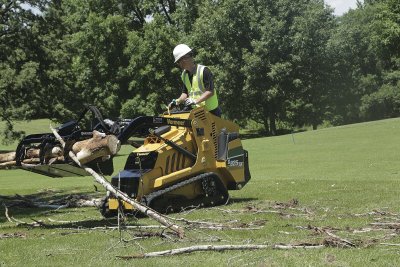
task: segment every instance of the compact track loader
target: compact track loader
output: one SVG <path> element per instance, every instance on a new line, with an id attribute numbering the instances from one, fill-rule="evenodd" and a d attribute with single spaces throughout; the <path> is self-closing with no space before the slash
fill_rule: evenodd
<path id="1" fill-rule="evenodd" d="M 114 134 L 123 145 L 132 136 L 144 136 L 144 144 L 138 147 L 128 156 L 124 169 L 111 178 L 111 183 L 134 199 L 162 213 L 177 211 L 187 207 L 198 207 L 219 205 L 227 203 L 229 196 L 228 190 L 239 190 L 251 179 L 248 162 L 248 152 L 243 149 L 239 135 L 239 128 L 237 124 L 213 115 L 201 107 L 190 110 L 177 110 L 158 116 L 143 116 L 128 120 L 119 121 L 110 126 L 105 123 L 97 109 L 88 107 L 97 116 L 92 129 Z M 46 164 L 45 160 L 37 167 L 29 170 L 53 177 L 62 176 L 87 175 L 82 169 L 78 167 L 66 156 L 65 161 L 60 164 Z M 125 212 L 135 212 L 132 206 L 109 193 L 105 198 L 101 210 L 103 216 L 108 217 L 116 215 L 119 208 Z M 23 151 L 33 143 L 38 143 L 42 148 L 58 141 L 50 134 L 29 136 L 22 140 L 17 150 L 17 155 L 22 158 Z M 79 140 L 90 137 L 90 131 L 81 129 L 77 126 L 77 122 L 73 121 L 59 127 L 58 131 L 63 138 Z M 107 175 L 113 174 L 112 158 L 104 161 L 99 158 L 88 165 L 100 173 Z"/>

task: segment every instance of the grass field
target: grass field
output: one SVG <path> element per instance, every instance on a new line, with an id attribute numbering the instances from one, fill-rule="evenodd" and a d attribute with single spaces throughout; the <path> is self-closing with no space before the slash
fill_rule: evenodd
<path id="1" fill-rule="evenodd" d="M 141 238 L 140 233 L 161 231 L 125 229 L 121 231 L 93 227 L 117 225 L 117 220 L 104 220 L 95 208 L 70 208 L 58 210 L 10 207 L 8 214 L 18 220 L 31 223 L 35 220 L 43 221 L 46 226 L 38 227 L 17 226 L 6 219 L 4 205 L 0 206 L 0 266 L 160 266 L 369 266 L 399 266 L 400 259 L 400 118 L 350 125 L 275 137 L 250 139 L 244 140 L 244 147 L 249 151 L 252 180 L 240 191 L 231 191 L 231 201 L 227 206 L 194 210 L 171 215 L 171 217 L 216 222 L 229 226 L 256 226 L 260 229 L 249 230 L 245 228 L 216 230 L 194 228 L 186 229 L 186 236 L 183 240 L 154 237 Z M 72 194 L 88 194 L 99 197 L 105 192 L 95 192 L 92 177 L 54 179 L 16 170 L 2 170 L 0 174 L 0 195 L 12 197 L 16 194 L 45 201 L 59 199 Z M 199 252 L 185 255 L 156 258 L 124 260 L 116 257 L 203 244 L 221 245 L 226 244 L 280 244 L 326 243 L 323 249 L 298 249 L 286 250 L 268 249 L 252 251 Z M 115 170 L 121 169 L 131 148 L 123 147 L 119 157 L 115 157 Z M 131 218 L 123 224 L 132 226 L 157 224 L 148 218 L 136 220 Z M 343 248 L 341 243 L 333 243 L 332 234 L 353 244 L 353 248 Z M 48 128 L 48 121 L 39 121 L 36 125 Z M 3 204 L 9 201 L 3 197 Z M 36 127 L 26 126 L 32 130 Z"/>

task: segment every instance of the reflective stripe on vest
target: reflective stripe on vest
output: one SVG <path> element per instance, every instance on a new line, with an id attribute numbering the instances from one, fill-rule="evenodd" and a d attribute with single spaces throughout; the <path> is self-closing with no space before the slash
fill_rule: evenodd
<path id="1" fill-rule="evenodd" d="M 201 65 L 197 65 L 197 69 L 195 74 L 194 74 L 192 79 L 192 83 L 190 82 L 189 75 L 187 71 L 183 71 L 181 76 L 182 80 L 186 87 L 188 91 L 189 95 L 189 97 L 194 99 L 195 100 L 199 99 L 200 97 L 205 91 L 203 80 L 203 74 L 205 66 Z M 205 101 L 204 101 L 197 105 L 203 106 L 204 105 L 207 110 L 213 110 L 218 107 L 218 101 L 217 92 L 215 88 L 213 89 L 214 93 L 210 98 Z"/>

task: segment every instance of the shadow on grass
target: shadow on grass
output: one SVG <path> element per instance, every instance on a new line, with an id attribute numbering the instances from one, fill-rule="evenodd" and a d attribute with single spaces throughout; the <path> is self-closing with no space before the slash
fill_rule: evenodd
<path id="1" fill-rule="evenodd" d="M 238 203 L 242 203 L 256 201 L 259 199 L 255 198 L 230 198 L 230 200 L 228 204 L 229 206 L 229 204 Z"/>
<path id="2" fill-rule="evenodd" d="M 240 133 L 240 137 L 242 140 L 260 138 L 265 137 L 278 136 L 282 135 L 293 134 L 307 131 L 303 129 L 296 130 L 284 129 L 279 129 L 275 135 L 271 135 L 271 134 L 264 131 L 246 130 Z"/>
<path id="3" fill-rule="evenodd" d="M 38 193 L 26 195 L 18 195 L 18 194 L 10 196 L 0 196 L 0 223 L 8 221 L 5 214 L 5 206 L 7 207 L 9 216 L 21 217 L 25 217 L 42 216 L 47 213 L 57 214 L 65 212 L 66 209 L 70 209 L 69 207 L 64 209 L 57 210 L 56 208 L 40 207 L 36 204 L 52 205 L 59 206 L 66 205 L 69 201 L 73 201 L 73 197 L 79 196 L 81 199 L 88 200 L 95 198 L 100 198 L 104 196 L 104 193 L 100 192 L 93 192 L 65 193 L 61 191 L 44 191 Z"/>
<path id="4" fill-rule="evenodd" d="M 65 205 L 72 196 L 79 196 L 83 199 L 101 198 L 104 194 L 100 192 L 82 192 L 78 194 L 71 194 L 63 193 L 60 191 L 46 191 L 28 195 L 0 196 L 0 223 L 4 223 L 8 221 L 5 215 L 5 206 L 7 206 L 9 216 L 21 220 L 27 223 L 31 223 L 38 218 L 42 219 L 45 216 L 67 213 L 76 208 L 82 209 L 86 208 L 99 209 L 95 207 L 70 207 L 59 209 L 45 208 L 37 207 L 35 203 L 51 204 L 58 205 Z M 104 219 L 99 216 L 99 220 L 93 219 L 76 222 L 67 223 L 49 222 L 44 222 L 44 225 L 40 227 L 52 229 L 59 228 L 75 228 L 79 227 L 86 228 L 113 226 L 117 225 L 117 219 L 115 218 Z M 256 198 L 231 198 L 227 206 L 236 203 L 244 203 L 259 200 Z M 147 216 L 138 214 L 134 215 L 130 214 L 128 218 L 134 218 L 139 219 Z"/>

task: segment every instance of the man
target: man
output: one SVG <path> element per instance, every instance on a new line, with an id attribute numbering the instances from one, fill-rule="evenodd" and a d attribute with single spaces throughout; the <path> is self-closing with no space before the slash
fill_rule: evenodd
<path id="1" fill-rule="evenodd" d="M 183 71 L 181 77 L 183 83 L 181 96 L 177 99 L 175 99 L 169 104 L 169 108 L 183 103 L 187 106 L 205 106 L 205 109 L 216 116 L 221 117 L 221 110 L 218 103 L 217 91 L 214 87 L 213 80 L 213 76 L 209 68 L 195 63 L 193 58 L 192 49 L 185 44 L 179 44 L 174 48 L 173 53 L 175 61 Z"/>

